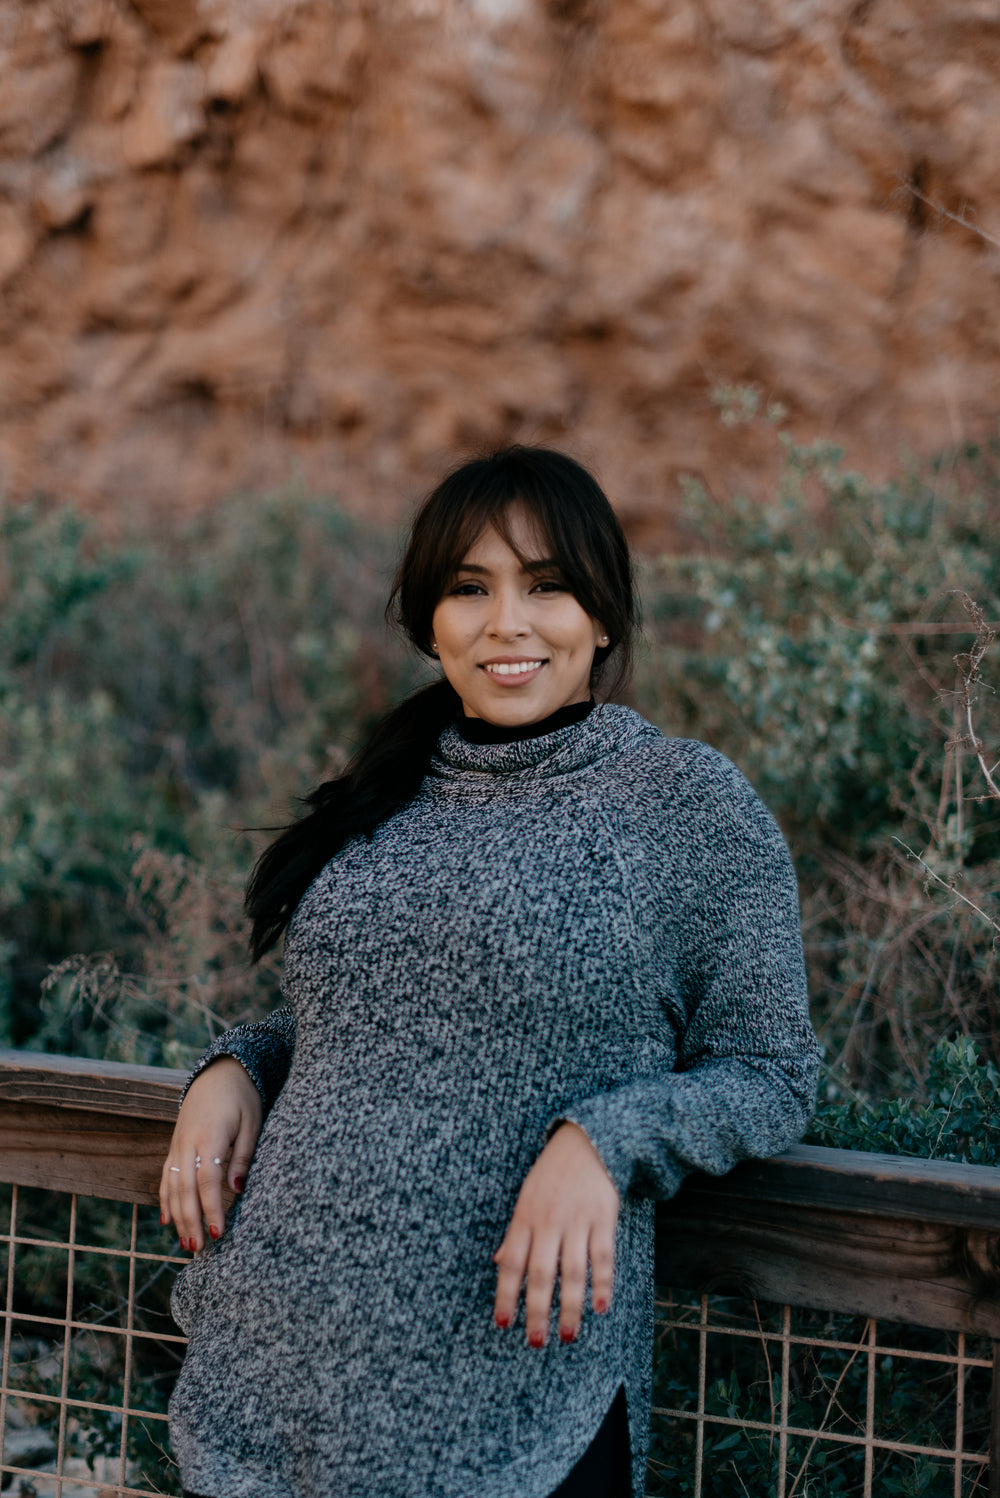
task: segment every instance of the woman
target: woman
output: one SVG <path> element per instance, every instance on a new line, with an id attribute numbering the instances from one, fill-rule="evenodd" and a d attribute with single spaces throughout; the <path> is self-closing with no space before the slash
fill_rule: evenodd
<path id="1" fill-rule="evenodd" d="M 255 958 L 286 931 L 282 1011 L 220 1037 L 202 1061 L 184 1099 L 163 1177 L 161 1207 L 196 1258 L 177 1281 L 174 1310 L 191 1343 L 171 1405 L 172 1435 L 187 1491 L 211 1498 L 639 1498 L 643 1491 L 651 1376 L 653 1199 L 672 1196 L 689 1170 L 723 1173 L 742 1157 L 771 1155 L 799 1137 L 813 1102 L 817 1053 L 807 1017 L 795 879 L 776 824 L 736 768 L 703 744 L 667 739 L 630 709 L 593 703 L 591 688 L 615 664 L 620 680 L 629 665 L 636 609 L 627 545 L 605 495 L 585 469 L 556 451 L 517 446 L 456 469 L 418 513 L 392 595 L 398 619 L 417 648 L 439 660 L 444 677 L 389 715 L 345 774 L 312 795 L 310 812 L 264 852 L 247 890 Z M 240 1195 L 224 1234 L 221 1189 L 225 1174 Z"/>

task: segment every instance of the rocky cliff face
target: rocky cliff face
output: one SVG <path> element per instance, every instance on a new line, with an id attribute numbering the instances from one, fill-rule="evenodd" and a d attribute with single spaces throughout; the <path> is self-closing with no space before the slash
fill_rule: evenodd
<path id="1" fill-rule="evenodd" d="M 0 484 L 16 496 L 38 488 L 104 508 L 195 506 L 241 486 L 276 486 L 296 472 L 309 487 L 338 492 L 352 508 L 395 514 L 458 449 L 507 439 L 554 440 L 595 461 L 637 531 L 661 527 L 682 473 L 699 473 L 720 491 L 761 474 L 763 438 L 719 423 L 712 388 L 749 383 L 786 408 L 796 436 L 837 436 L 855 465 L 885 471 L 900 456 L 995 432 L 1000 342 L 1000 107 L 1000 13 L 994 0 L 491 0 L 3 0 L 0 20 Z"/>

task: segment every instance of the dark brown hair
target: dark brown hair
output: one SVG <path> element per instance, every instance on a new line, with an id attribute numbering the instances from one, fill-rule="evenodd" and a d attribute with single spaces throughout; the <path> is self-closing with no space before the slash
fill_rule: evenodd
<path id="1" fill-rule="evenodd" d="M 610 634 L 610 644 L 596 651 L 592 684 L 599 682 L 610 660 L 616 665 L 611 689 L 621 686 L 630 676 L 637 619 L 634 579 L 626 538 L 606 496 L 594 477 L 580 464 L 561 452 L 539 447 L 514 446 L 456 468 L 430 493 L 413 521 L 405 554 L 395 578 L 387 614 L 400 625 L 418 649 L 429 655 L 433 613 L 465 556 L 485 529 L 495 528 L 524 563 L 511 535 L 510 514 L 514 506 L 525 512 L 577 601 Z"/>
<path id="2" fill-rule="evenodd" d="M 601 486 L 581 464 L 564 454 L 543 447 L 513 446 L 455 468 L 429 495 L 416 514 L 390 596 L 386 614 L 429 657 L 433 612 L 462 561 L 483 531 L 493 526 L 517 553 L 510 530 L 510 510 L 516 505 L 526 514 L 578 602 L 610 635 L 610 645 L 596 650 L 591 679 L 595 686 L 612 664 L 611 691 L 626 683 L 630 673 L 638 616 L 633 572 L 624 533 Z M 418 792 L 442 729 L 461 714 L 461 701 L 446 679 L 419 690 L 383 718 L 341 776 L 321 785 L 305 799 L 307 814 L 280 833 L 259 858 L 248 884 L 245 906 L 251 921 L 250 953 L 255 962 L 279 940 L 303 894 L 328 861 L 353 837 L 372 834 L 381 823 L 408 804 Z"/>

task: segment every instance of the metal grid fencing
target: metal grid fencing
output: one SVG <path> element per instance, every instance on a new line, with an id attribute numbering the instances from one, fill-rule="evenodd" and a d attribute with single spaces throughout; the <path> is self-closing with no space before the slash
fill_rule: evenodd
<path id="1" fill-rule="evenodd" d="M 988 1338 L 879 1323 L 870 1319 L 746 1300 L 663 1291 L 658 1302 L 649 1498 L 817 1498 L 818 1494 L 861 1498 L 987 1498 L 993 1347 Z M 0 1481 L 14 1498 L 151 1498 L 180 1492 L 166 1442 L 166 1402 L 185 1344 L 169 1316 L 169 1287 L 181 1258 L 165 1253 L 156 1209 L 9 1185 L 0 1189 L 0 1276 L 5 1284 L 0 1418 L 5 1440 Z"/>
<path id="2" fill-rule="evenodd" d="M 841 1494 L 848 1498 L 987 1498 L 994 1350 L 989 1338 L 877 1322 L 873 1319 L 718 1296 L 677 1296 L 668 1292 L 657 1304 L 657 1346 L 649 1493 L 712 1498 L 807 1498 Z"/>
<path id="3" fill-rule="evenodd" d="M 162 1252 L 165 1236 L 154 1208 L 14 1186 L 0 1187 L 0 1277 L 5 1285 L 0 1412 L 3 1446 L 0 1485 L 18 1498 L 148 1498 L 181 1492 L 166 1442 L 166 1403 L 185 1342 L 169 1316 L 169 1290 L 175 1267 L 185 1261 Z"/>

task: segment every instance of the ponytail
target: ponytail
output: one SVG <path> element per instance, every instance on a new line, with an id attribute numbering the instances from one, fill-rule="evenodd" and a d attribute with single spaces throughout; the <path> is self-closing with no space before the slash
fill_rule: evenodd
<path id="1" fill-rule="evenodd" d="M 278 942 L 304 893 L 319 873 L 350 839 L 361 836 L 371 837 L 381 823 L 413 801 L 426 774 L 434 747 L 444 727 L 460 715 L 460 698 L 447 681 L 441 680 L 415 693 L 380 720 L 369 739 L 340 776 L 322 784 L 304 800 L 308 813 L 281 832 L 257 860 L 246 889 L 245 910 L 251 921 L 250 954 L 255 963 Z"/>

